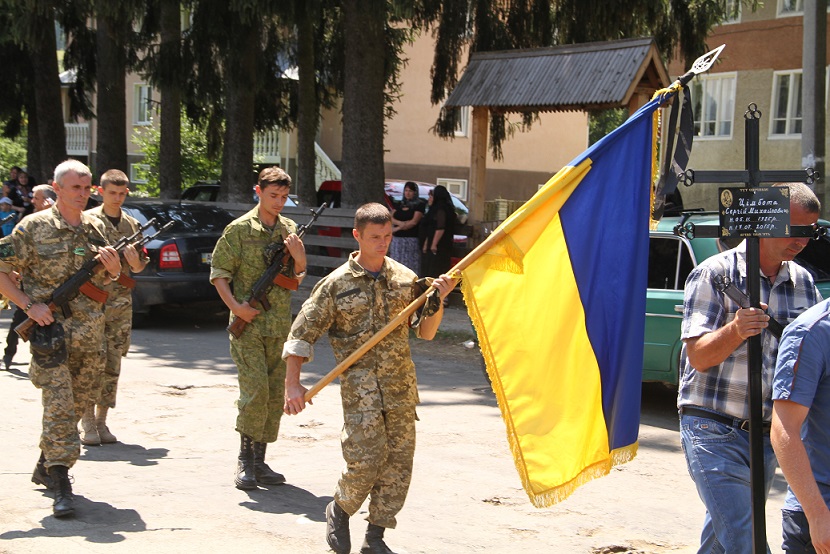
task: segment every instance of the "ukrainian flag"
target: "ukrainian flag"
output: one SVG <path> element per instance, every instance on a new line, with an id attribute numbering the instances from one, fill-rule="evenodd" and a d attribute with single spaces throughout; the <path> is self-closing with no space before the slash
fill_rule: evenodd
<path id="1" fill-rule="evenodd" d="M 540 507 L 560 501 L 585 482 L 608 473 L 613 465 L 628 461 L 636 455 L 639 420 L 648 259 L 648 236 L 654 143 L 654 117 L 660 98 L 647 104 L 618 128 L 557 173 L 537 194 L 509 218 L 472 254 L 470 265 L 460 264 L 463 291 L 507 429 L 508 438 L 522 482 L 533 504 Z"/>

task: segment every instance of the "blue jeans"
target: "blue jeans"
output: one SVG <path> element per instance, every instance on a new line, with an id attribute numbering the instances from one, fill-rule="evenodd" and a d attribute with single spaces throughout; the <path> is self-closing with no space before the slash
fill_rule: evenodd
<path id="1" fill-rule="evenodd" d="M 782 548 L 786 553 L 805 554 L 815 554 L 816 551 L 812 544 L 810 534 L 808 522 L 804 513 L 799 511 L 782 510 L 782 523 L 783 539 Z"/>
<path id="2" fill-rule="evenodd" d="M 749 432 L 706 418 L 681 414 L 680 421 L 681 443 L 685 456 L 689 473 L 695 483 L 699 495 L 707 510 L 701 535 L 700 554 L 719 554 L 727 552 L 733 554 L 752 552 L 752 528 L 749 447 Z M 768 435 L 764 435 L 765 477 L 765 501 L 768 496 L 777 463 Z M 768 544 L 766 550 L 770 552 Z"/>

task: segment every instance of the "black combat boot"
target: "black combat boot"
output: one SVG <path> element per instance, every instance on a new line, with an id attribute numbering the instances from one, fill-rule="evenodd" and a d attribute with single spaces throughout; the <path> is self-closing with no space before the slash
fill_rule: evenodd
<path id="1" fill-rule="evenodd" d="M 360 554 L 395 554 L 392 550 L 388 548 L 383 539 L 385 528 L 369 523 L 363 544 L 360 551 Z"/>
<path id="2" fill-rule="evenodd" d="M 45 454 L 42 452 L 32 475 L 32 482 L 36 484 L 41 485 L 51 490 L 54 486 L 53 481 L 48 472 L 45 466 Z"/>
<path id="3" fill-rule="evenodd" d="M 253 442 L 254 462 L 254 469 L 255 479 L 257 483 L 265 485 L 278 485 L 286 483 L 283 475 L 272 470 L 265 462 L 265 458 L 267 443 L 261 442 Z"/>
<path id="4" fill-rule="evenodd" d="M 49 468 L 49 474 L 54 484 L 53 493 L 54 491 L 53 514 L 57 518 L 72 516 L 74 513 L 74 499 L 71 484 L 68 473 L 68 467 L 60 465 L 56 465 Z"/>
<path id="5" fill-rule="evenodd" d="M 244 490 L 252 490 L 257 488 L 254 472 L 254 464 L 253 441 L 251 438 L 241 433 L 241 442 L 240 451 L 238 459 L 237 473 L 234 482 L 237 489 Z"/>
<path id="6" fill-rule="evenodd" d="M 331 549 L 337 554 L 349 554 L 351 547 L 349 528 L 349 515 L 333 500 L 326 506 L 326 540 Z"/>

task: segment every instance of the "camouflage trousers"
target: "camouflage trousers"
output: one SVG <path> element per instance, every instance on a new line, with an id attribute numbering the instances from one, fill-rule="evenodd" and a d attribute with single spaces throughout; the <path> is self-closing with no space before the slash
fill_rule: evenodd
<path id="1" fill-rule="evenodd" d="M 118 298 L 111 298 L 106 306 L 105 313 L 106 322 L 105 327 L 106 362 L 101 380 L 100 392 L 96 400 L 96 404 L 110 408 L 115 408 L 118 382 L 120 376 L 122 359 L 129 351 L 132 322 L 132 301 L 130 295 Z"/>
<path id="2" fill-rule="evenodd" d="M 236 431 L 252 438 L 256 442 L 270 443 L 277 440 L 280 422 L 283 412 L 286 369 L 285 363 L 281 356 L 285 337 L 262 337 L 257 331 L 255 325 L 249 325 L 239 339 L 231 338 L 230 345 L 231 356 L 238 369 L 239 397 L 236 403 L 238 413 L 236 424 Z"/>
<path id="3" fill-rule="evenodd" d="M 93 401 L 93 395 L 100 385 L 103 362 L 103 352 L 80 351 L 69 348 L 66 362 L 51 368 L 43 368 L 33 360 L 30 366 L 30 378 L 33 384 L 42 391 L 43 416 L 40 448 L 45 455 L 47 468 L 57 464 L 72 468 L 80 454 L 80 442 L 77 426 L 85 407 Z"/>
<path id="4" fill-rule="evenodd" d="M 351 515 L 356 513 L 366 498 L 370 497 L 368 522 L 386 528 L 396 528 L 396 515 L 404 505 L 411 479 L 415 447 L 416 432 L 415 428 L 416 412 L 414 406 L 385 411 L 367 411 L 344 414 L 344 426 L 341 438 L 342 451 L 346 466 L 336 487 L 334 498 L 343 510 Z"/>

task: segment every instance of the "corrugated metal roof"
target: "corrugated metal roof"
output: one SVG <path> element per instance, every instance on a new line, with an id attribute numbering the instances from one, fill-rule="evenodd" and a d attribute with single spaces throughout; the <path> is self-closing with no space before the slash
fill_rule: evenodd
<path id="1" fill-rule="evenodd" d="M 483 106 L 502 111 L 564 111 L 626 106 L 642 80 L 646 80 L 654 90 L 671 83 L 652 38 L 641 38 L 560 46 L 547 48 L 474 53 L 459 82 L 445 103 L 446 107 Z"/>

